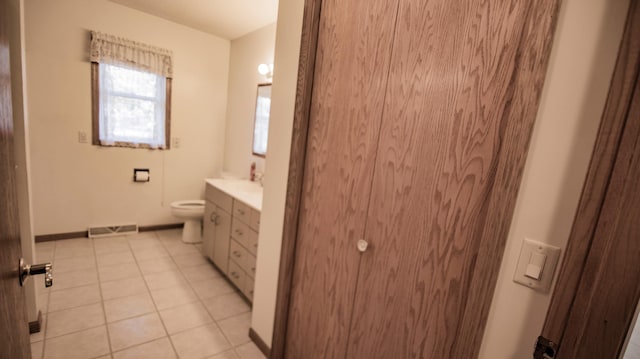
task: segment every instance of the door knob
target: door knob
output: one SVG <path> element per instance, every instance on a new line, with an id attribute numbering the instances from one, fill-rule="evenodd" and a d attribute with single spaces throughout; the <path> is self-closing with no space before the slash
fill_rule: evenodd
<path id="1" fill-rule="evenodd" d="M 25 264 L 22 257 L 19 262 L 19 282 L 22 287 L 29 276 L 44 274 L 45 276 L 45 287 L 51 287 L 53 283 L 52 272 L 52 263 L 45 263 L 30 265 Z"/>
<path id="2" fill-rule="evenodd" d="M 357 241 L 357 247 L 360 252 L 364 252 L 367 250 L 368 246 L 368 242 L 362 239 L 361 239 Z"/>

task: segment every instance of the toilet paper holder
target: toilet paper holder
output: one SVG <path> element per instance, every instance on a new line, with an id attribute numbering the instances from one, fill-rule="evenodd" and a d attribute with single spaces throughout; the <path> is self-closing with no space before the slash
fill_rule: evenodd
<path id="1" fill-rule="evenodd" d="M 133 181 L 136 182 L 149 182 L 150 180 L 150 173 L 149 169 L 135 168 L 134 167 L 133 177 Z"/>

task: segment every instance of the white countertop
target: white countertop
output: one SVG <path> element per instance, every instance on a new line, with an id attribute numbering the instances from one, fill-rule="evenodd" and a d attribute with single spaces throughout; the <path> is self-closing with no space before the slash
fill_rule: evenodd
<path id="1" fill-rule="evenodd" d="M 247 180 L 216 178 L 206 179 L 205 182 L 211 185 L 240 201 L 261 212 L 263 192 L 263 189 L 259 182 L 252 182 Z"/>

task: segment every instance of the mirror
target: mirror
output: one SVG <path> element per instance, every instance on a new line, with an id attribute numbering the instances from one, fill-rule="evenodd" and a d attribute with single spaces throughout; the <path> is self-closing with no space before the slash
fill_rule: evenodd
<path id="1" fill-rule="evenodd" d="M 252 153 L 257 156 L 264 157 L 266 156 L 269 121 L 271 98 L 271 83 L 265 84 L 258 84 L 256 104 L 253 139 L 253 146 Z"/>

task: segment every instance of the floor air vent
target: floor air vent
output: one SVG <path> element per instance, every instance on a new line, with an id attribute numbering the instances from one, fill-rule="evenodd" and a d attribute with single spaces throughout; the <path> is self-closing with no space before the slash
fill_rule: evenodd
<path id="1" fill-rule="evenodd" d="M 124 224 L 126 225 L 108 226 L 103 226 L 89 227 L 88 232 L 89 238 L 121 235 L 134 233 L 138 233 L 138 228 L 137 224 Z"/>

